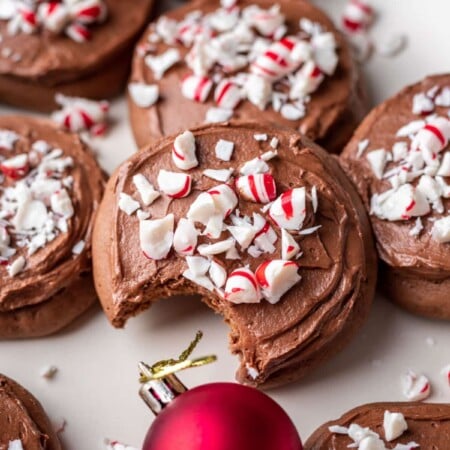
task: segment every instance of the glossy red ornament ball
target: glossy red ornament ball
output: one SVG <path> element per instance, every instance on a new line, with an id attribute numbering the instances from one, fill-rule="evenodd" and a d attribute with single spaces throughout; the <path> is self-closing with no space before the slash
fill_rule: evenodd
<path id="1" fill-rule="evenodd" d="M 267 395 L 253 388 L 231 383 L 215 383 L 200 386 L 185 392 L 171 402 L 156 418 L 148 432 L 142 450 L 302 450 L 301 441 L 294 425 L 283 409 Z"/>

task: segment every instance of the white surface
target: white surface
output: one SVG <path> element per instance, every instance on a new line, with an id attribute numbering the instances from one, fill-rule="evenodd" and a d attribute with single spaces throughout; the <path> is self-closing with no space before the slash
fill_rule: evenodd
<path id="1" fill-rule="evenodd" d="M 58 335 L 38 340 L 0 343 L 0 371 L 16 379 L 29 389 L 41 400 L 52 419 L 66 418 L 68 424 L 62 437 L 66 450 L 94 450 L 103 448 L 102 439 L 108 437 L 139 446 L 152 419 L 151 415 L 137 395 L 138 388 L 136 363 L 140 360 L 152 361 L 177 355 L 198 329 L 202 329 L 206 335 L 196 354 L 216 353 L 220 359 L 218 363 L 182 373 L 181 377 L 189 387 L 212 381 L 232 381 L 237 362 L 227 351 L 227 328 L 219 317 L 193 299 L 173 299 L 159 304 L 130 323 L 124 331 L 114 330 L 97 307 L 71 327 Z M 303 381 L 269 393 L 288 411 L 305 441 L 315 427 L 364 402 L 402 400 L 400 377 L 408 368 L 427 374 L 431 378 L 433 389 L 431 400 L 450 403 L 450 389 L 439 372 L 450 360 L 450 324 L 417 318 L 398 309 L 382 298 L 377 298 L 368 322 L 349 348 Z M 428 2 L 421 0 L 378 0 L 373 3 L 381 15 L 372 32 L 383 39 L 397 32 L 406 32 L 410 41 L 405 52 L 393 59 L 375 57 L 365 68 L 374 103 L 382 100 L 407 84 L 431 73 L 450 71 L 450 28 L 448 24 L 450 5 L 447 0 L 435 0 Z M 101 164 L 110 171 L 135 149 L 127 123 L 127 114 L 123 101 L 117 101 L 112 108 L 112 117 L 116 123 L 107 138 L 94 140 L 94 145 L 99 151 Z M 319 0 L 319 4 L 337 16 L 345 1 L 341 0 Z M 49 364 L 56 365 L 60 370 L 52 381 L 40 377 L 40 369 Z M 11 112 L 6 108 L 1 108 L 0 113 Z"/>

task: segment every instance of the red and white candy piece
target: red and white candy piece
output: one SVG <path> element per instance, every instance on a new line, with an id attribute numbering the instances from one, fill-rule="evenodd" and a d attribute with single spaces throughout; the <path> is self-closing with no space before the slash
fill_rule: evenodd
<path id="1" fill-rule="evenodd" d="M 196 145 L 195 138 L 192 132 L 186 130 L 185 132 L 177 136 L 174 142 L 172 150 L 172 159 L 175 164 L 179 169 L 184 170 L 188 170 L 193 168 L 198 165 L 198 161 L 196 155 Z"/>
<path id="2" fill-rule="evenodd" d="M 249 268 L 240 268 L 233 271 L 228 277 L 225 287 L 225 299 L 235 304 L 250 303 L 259 303 L 261 299 L 260 290 L 254 273 Z"/>
<path id="3" fill-rule="evenodd" d="M 291 37 L 286 37 L 277 42 L 272 43 L 251 65 L 250 69 L 252 73 L 272 81 L 277 80 L 290 73 L 299 65 L 300 61 L 297 61 L 292 58 L 293 52 L 298 42 L 297 38 Z"/>
<path id="4" fill-rule="evenodd" d="M 276 225 L 287 230 L 300 230 L 306 217 L 306 191 L 304 187 L 296 188 L 283 193 L 274 201 L 269 210 L 269 215 Z"/>
<path id="5" fill-rule="evenodd" d="M 425 215 L 430 212 L 430 206 L 425 196 L 418 190 L 410 184 L 406 183 L 398 188 L 387 191 L 382 194 L 376 194 L 372 197 L 371 206 L 371 210 L 377 217 L 391 221 L 408 220 L 412 217 L 417 217 Z"/>
<path id="6" fill-rule="evenodd" d="M 402 377 L 402 384 L 403 396 L 410 401 L 420 401 L 428 398 L 431 392 L 431 386 L 429 381 L 427 377 L 423 375 L 418 375 L 412 371 L 410 371 Z"/>
<path id="7" fill-rule="evenodd" d="M 374 12 L 372 8 L 363 0 L 350 0 L 345 7 L 344 14 L 342 19 L 342 23 L 346 31 L 353 33 L 366 30 L 372 22 L 374 17 Z"/>
<path id="8" fill-rule="evenodd" d="M 254 229 L 256 230 L 254 242 L 256 249 L 263 253 L 272 253 L 276 250 L 274 245 L 278 238 L 274 230 L 270 224 L 269 221 L 259 214 L 255 213 L 254 212 L 253 217 Z"/>
<path id="9" fill-rule="evenodd" d="M 18 7 L 18 11 L 20 19 L 20 29 L 25 33 L 30 34 L 36 31 L 38 27 L 38 19 L 36 13 L 32 7 L 24 3 L 19 3 Z"/>
<path id="10" fill-rule="evenodd" d="M 102 22 L 106 18 L 107 10 L 106 6 L 104 2 L 100 0 L 82 0 L 78 1 L 71 6 L 71 13 L 74 20 L 79 22 L 83 24 L 90 24 Z"/>
<path id="11" fill-rule="evenodd" d="M 6 176 L 11 179 L 16 180 L 20 179 L 27 175 L 29 171 L 29 163 L 27 154 L 19 154 L 0 163 L 0 171 Z"/>
<path id="12" fill-rule="evenodd" d="M 139 233 L 141 249 L 147 258 L 155 260 L 160 260 L 166 258 L 169 253 L 173 243 L 174 215 L 170 214 L 161 219 L 149 220 L 143 220 L 139 222 Z"/>
<path id="13" fill-rule="evenodd" d="M 189 195 L 191 191 L 192 183 L 192 177 L 186 174 L 168 171 L 161 169 L 159 172 L 157 180 L 160 190 L 164 193 L 170 197 L 180 199 L 178 198 L 183 198 Z"/>
<path id="14" fill-rule="evenodd" d="M 95 101 L 82 98 L 68 97 L 57 93 L 55 99 L 58 104 L 62 106 L 62 109 L 52 114 L 52 118 L 61 126 L 72 132 L 79 132 L 87 130 L 94 132 L 98 126 L 105 127 L 107 119 L 107 114 L 109 110 L 109 103 L 106 101 Z"/>
<path id="15" fill-rule="evenodd" d="M 227 184 L 221 184 L 209 190 L 208 193 L 212 198 L 215 206 L 216 213 L 220 214 L 222 218 L 228 217 L 236 207 L 238 203 L 238 198 L 236 194 L 232 188 Z"/>
<path id="16" fill-rule="evenodd" d="M 272 175 L 266 173 L 264 174 L 258 174 L 238 177 L 236 180 L 236 187 L 240 195 L 244 198 L 252 202 L 267 204 L 268 203 L 276 198 L 276 188 L 275 181 Z"/>
<path id="17" fill-rule="evenodd" d="M 49 2 L 41 3 L 38 8 L 38 16 L 44 27 L 45 28 L 50 31 L 57 34 L 61 32 L 70 20 L 70 13 L 68 7 L 63 3 L 59 3 L 55 1 Z"/>
<path id="18" fill-rule="evenodd" d="M 106 450 L 137 450 L 136 448 L 122 443 L 118 441 L 114 440 L 105 439 L 105 442 Z"/>
<path id="19" fill-rule="evenodd" d="M 298 273 L 298 267 L 295 262 L 282 260 L 273 260 L 262 263 L 257 269 L 255 274 L 262 291 L 262 295 L 269 303 L 274 304 L 278 302 L 285 293 L 302 279 Z"/>
<path id="20" fill-rule="evenodd" d="M 450 364 L 446 366 L 441 370 L 441 373 L 444 377 L 446 382 L 450 388 Z"/>
<path id="21" fill-rule="evenodd" d="M 436 158 L 437 153 L 441 152 L 448 144 L 450 137 L 450 120 L 444 117 L 436 117 L 425 125 L 417 134 L 414 138 L 412 144 L 413 151 L 419 149 L 423 152 L 427 150 L 433 153 L 433 159 Z"/>
<path id="22" fill-rule="evenodd" d="M 189 219 L 181 218 L 178 223 L 174 236 L 173 245 L 176 252 L 181 255 L 185 256 L 193 254 L 197 246 L 198 236 L 199 233 L 195 227 L 195 225 Z"/>
<path id="23" fill-rule="evenodd" d="M 235 109 L 242 99 L 242 95 L 241 88 L 235 83 L 227 79 L 223 79 L 217 86 L 214 93 L 214 99 L 217 105 L 222 108 L 229 109 Z"/>
<path id="24" fill-rule="evenodd" d="M 185 77 L 182 82 L 181 89 L 183 96 L 191 100 L 203 103 L 206 101 L 213 86 L 213 82 L 209 77 L 192 74 Z"/>
<path id="25" fill-rule="evenodd" d="M 281 242 L 282 258 L 284 260 L 291 260 L 295 258 L 300 251 L 300 247 L 294 238 L 289 232 L 282 228 L 282 244 Z"/>
<path id="26" fill-rule="evenodd" d="M 277 29 L 284 24 L 284 15 L 280 11 L 279 5 L 274 5 L 271 9 L 265 10 L 255 5 L 251 5 L 243 10 L 243 16 L 247 23 L 255 28 L 262 36 L 273 36 Z"/>
<path id="27" fill-rule="evenodd" d="M 87 42 L 91 39 L 92 35 L 91 31 L 84 25 L 80 23 L 72 23 L 66 27 L 65 31 L 66 35 L 76 42 L 81 43 Z"/>
<path id="28" fill-rule="evenodd" d="M 289 97 L 293 100 L 302 99 L 308 95 L 316 91 L 325 78 L 324 74 L 316 64 L 312 61 L 307 61 L 303 66 L 296 74 L 291 86 Z"/>

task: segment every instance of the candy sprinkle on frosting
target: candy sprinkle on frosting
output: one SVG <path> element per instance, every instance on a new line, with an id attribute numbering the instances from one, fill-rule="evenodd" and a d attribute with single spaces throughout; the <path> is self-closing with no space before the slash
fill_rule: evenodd
<path id="1" fill-rule="evenodd" d="M 189 201 L 195 186 L 194 177 L 186 172 L 199 165 L 196 138 L 192 132 L 186 131 L 175 138 L 171 154 L 171 161 L 181 172 L 159 169 L 156 189 L 141 173 L 134 175 L 133 182 L 137 192 L 119 192 L 118 207 L 122 213 L 139 219 L 139 232 L 141 249 L 146 258 L 157 261 L 167 259 L 173 249 L 179 256 L 185 258 L 186 266 L 183 277 L 235 304 L 267 302 L 275 304 L 295 285 L 301 281 L 296 260 L 302 257 L 299 241 L 302 235 L 314 234 L 320 230 L 321 225 L 304 227 L 318 210 L 319 199 L 316 186 L 310 190 L 303 187 L 279 192 L 271 163 L 278 155 L 277 150 L 269 150 L 237 167 L 226 169 L 209 168 L 202 171 L 203 175 L 218 183 L 191 200 L 185 217 L 177 218 L 172 214 L 157 218 L 150 218 L 150 211 L 144 209 L 162 195 L 164 202 Z M 218 140 L 215 146 L 216 155 L 219 160 L 231 162 L 235 142 Z M 229 273 L 215 258 L 220 254 L 227 260 L 240 260 L 244 254 L 250 255 L 250 266 L 237 267 Z M 251 216 L 242 215 L 239 209 L 239 202 L 247 202 L 257 205 L 260 212 L 253 212 Z M 255 141 L 271 143 L 276 137 L 260 134 L 255 136 Z M 278 253 L 275 245 L 281 239 Z"/>

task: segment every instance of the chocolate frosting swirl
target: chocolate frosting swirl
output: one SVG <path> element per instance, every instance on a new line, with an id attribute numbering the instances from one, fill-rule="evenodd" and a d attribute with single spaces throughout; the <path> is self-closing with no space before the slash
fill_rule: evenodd
<path id="1" fill-rule="evenodd" d="M 419 236 L 410 235 L 415 220 L 390 222 L 371 214 L 370 218 L 376 239 L 379 256 L 385 264 L 387 276 L 385 287 L 394 300 L 414 312 L 434 317 L 450 319 L 450 305 L 447 298 L 447 294 L 450 283 L 450 244 L 440 243 L 430 237 L 433 221 L 423 220 L 423 230 Z M 427 77 L 420 82 L 405 88 L 399 93 L 374 109 L 357 130 L 342 154 L 342 165 L 354 183 L 368 211 L 370 210 L 370 200 L 373 194 L 383 192 L 391 188 L 390 182 L 386 179 L 380 180 L 376 178 L 366 157 L 368 151 L 385 148 L 390 151 L 394 144 L 400 140 L 396 135 L 399 129 L 409 123 L 422 118 L 412 112 L 413 97 L 417 94 L 426 92 L 436 86 L 443 87 L 450 86 L 450 74 Z M 369 145 L 362 156 L 358 157 L 358 144 L 365 139 L 369 139 Z M 448 108 L 437 106 L 435 112 L 440 115 L 447 116 Z M 450 199 L 443 198 L 444 211 L 450 210 Z M 437 219 L 443 216 L 432 210 L 427 217 Z"/>
<path id="2" fill-rule="evenodd" d="M 230 125 L 205 126 L 194 130 L 200 166 L 188 172 L 193 178 L 193 191 L 187 198 L 171 200 L 163 195 L 147 209 L 155 220 L 173 212 L 176 220 L 184 216 L 195 197 L 219 183 L 201 175 L 203 169 L 237 167 L 271 148 L 268 142 L 256 142 L 253 134 L 264 133 L 279 139 L 278 157 L 269 162 L 280 193 L 295 187 L 318 188 L 319 206 L 313 225 L 322 225 L 318 232 L 301 238 L 300 245 L 304 255 L 298 261 L 302 280 L 274 305 L 266 303 L 235 305 L 183 278 L 182 274 L 186 266 L 184 259 L 171 252 L 165 260 L 155 261 L 146 259 L 140 247 L 138 218 L 124 214 L 118 207 L 119 194 L 123 192 L 139 198 L 132 181 L 134 175 L 141 172 L 157 187 L 156 180 L 160 169 L 177 170 L 170 157 L 174 138 L 169 138 L 136 154 L 118 168 L 109 181 L 94 232 L 94 271 L 96 286 L 107 316 L 115 327 L 122 327 L 129 317 L 146 309 L 159 299 L 179 294 L 201 294 L 204 301 L 224 318 L 231 328 L 230 347 L 241 359 L 241 366 L 237 375 L 238 380 L 249 384 L 269 386 L 288 382 L 300 377 L 342 348 L 365 320 L 373 297 L 376 274 L 375 256 L 368 222 L 358 198 L 335 159 L 312 143 L 291 130 L 236 122 Z M 218 258 L 228 271 L 247 265 L 253 270 L 269 256 L 254 258 L 244 251 L 239 261 Z M 213 149 L 219 138 L 235 142 L 234 158 L 229 163 L 216 160 Z M 250 215 L 261 207 L 241 198 L 238 207 L 242 215 Z M 248 367 L 256 368 L 259 374 L 254 381 L 247 372 Z M 280 251 L 281 238 L 277 240 L 276 252 Z"/>
<path id="3" fill-rule="evenodd" d="M 7 450 L 10 442 L 16 440 L 20 440 L 25 450 L 60 450 L 61 446 L 48 418 L 40 403 L 27 391 L 14 381 L 0 374 L 0 450 Z"/>
<path id="4" fill-rule="evenodd" d="M 243 101 L 234 112 L 233 120 L 255 120 L 256 118 L 295 129 L 322 145 L 327 151 L 340 152 L 357 125 L 364 116 L 367 109 L 367 99 L 359 73 L 352 58 L 350 48 L 342 34 L 338 31 L 329 18 L 319 9 L 306 0 L 282 0 L 277 2 L 280 6 L 290 33 L 297 32 L 299 19 L 306 18 L 318 23 L 335 35 L 338 47 L 339 65 L 333 76 L 327 78 L 316 92 L 312 93 L 305 117 L 297 121 L 291 121 L 284 118 L 270 107 L 263 111 L 248 101 Z M 146 65 L 144 59 L 135 51 L 131 81 L 151 84 L 157 83 L 160 90 L 160 99 L 153 107 L 146 109 L 140 108 L 129 98 L 129 104 L 132 127 L 138 146 L 143 146 L 160 138 L 203 123 L 208 109 L 216 104 L 211 99 L 205 103 L 197 103 L 187 99 L 181 93 L 181 82 L 190 69 L 184 64 L 177 65 L 166 72 L 161 81 L 156 81 L 151 70 Z M 190 2 L 184 6 L 166 13 L 167 18 L 180 20 L 189 12 L 199 10 L 206 14 L 217 9 L 219 1 L 198 0 Z M 243 8 L 250 5 L 257 5 L 266 10 L 275 4 L 267 0 L 240 0 L 238 6 Z M 148 37 L 153 32 L 150 27 L 138 43 L 138 48 L 148 42 Z M 165 43 L 156 44 L 156 53 L 160 54 L 169 48 Z M 188 50 L 180 44 L 176 46 L 183 59 Z"/>
<path id="5" fill-rule="evenodd" d="M 305 444 L 305 450 L 346 450 L 353 441 L 347 436 L 331 433 L 328 428 L 333 425 L 338 425 L 348 427 L 352 422 L 364 427 L 368 427 L 384 438 L 383 423 L 383 417 L 386 410 L 393 412 L 399 412 L 403 414 L 408 424 L 408 430 L 398 439 L 386 444 L 387 448 L 394 448 L 396 444 L 401 443 L 415 442 L 420 445 L 420 449 L 446 450 L 450 441 L 450 404 L 400 403 L 390 402 L 392 403 L 377 403 L 364 405 L 356 408 L 343 415 L 340 419 L 328 422 L 315 431 Z"/>
<path id="6" fill-rule="evenodd" d="M 20 137 L 12 150 L 0 149 L 0 154 L 7 159 L 17 154 L 29 153 L 32 143 L 42 139 L 54 148 L 61 148 L 65 157 L 72 157 L 74 163 L 69 173 L 73 178 L 73 185 L 70 194 L 75 214 L 68 220 L 68 231 L 59 233 L 57 237 L 31 256 L 27 256 L 27 249 L 14 246 L 17 252 L 14 257 L 25 256 L 26 265 L 23 271 L 11 278 L 5 266 L 0 267 L 0 321 L 3 325 L 0 329 L 0 337 L 21 337 L 47 334 L 57 330 L 72 320 L 91 305 L 95 297 L 90 274 L 91 266 L 91 236 L 94 217 L 103 192 L 103 175 L 91 152 L 76 135 L 61 131 L 48 121 L 16 116 L 2 116 L 0 120 L 0 130 L 14 131 Z M 80 254 L 73 254 L 72 249 L 79 241 L 84 241 L 85 245 Z"/>

